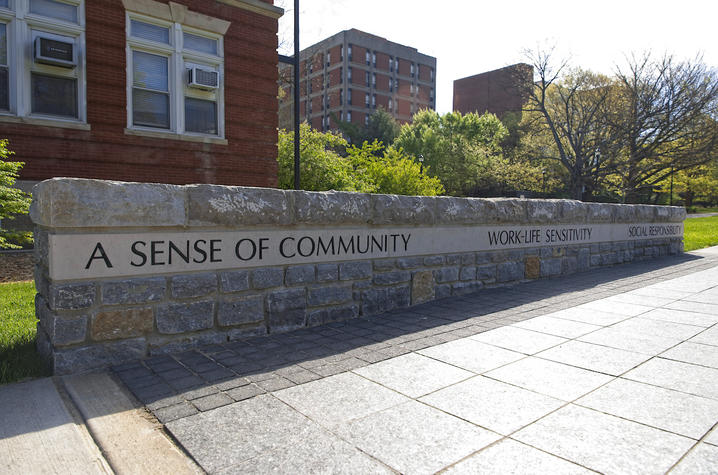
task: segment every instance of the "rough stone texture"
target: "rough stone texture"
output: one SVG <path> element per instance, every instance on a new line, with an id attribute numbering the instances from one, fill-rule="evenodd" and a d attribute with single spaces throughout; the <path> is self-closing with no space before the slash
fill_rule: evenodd
<path id="1" fill-rule="evenodd" d="M 459 280 L 459 267 L 448 267 L 440 269 L 434 271 L 434 277 L 436 282 L 440 283 L 451 282 Z"/>
<path id="2" fill-rule="evenodd" d="M 411 257 L 409 258 L 401 258 L 396 260 L 397 266 L 400 269 L 414 269 L 423 266 L 423 258 L 419 257 Z"/>
<path id="3" fill-rule="evenodd" d="M 465 266 L 467 267 L 462 267 L 460 271 L 459 279 L 463 281 L 476 280 L 477 271 L 476 267 L 472 266 Z"/>
<path id="4" fill-rule="evenodd" d="M 272 330 L 279 331 L 286 331 L 304 326 L 306 322 L 306 291 L 303 287 L 299 289 L 283 290 L 270 293 L 267 298 L 267 323 Z"/>
<path id="5" fill-rule="evenodd" d="M 217 291 L 217 276 L 213 273 L 204 273 L 202 274 L 184 275 L 176 276 L 171 279 L 171 293 L 173 298 L 192 298 L 205 296 Z"/>
<path id="6" fill-rule="evenodd" d="M 482 281 L 488 281 L 496 279 L 496 271 L 497 267 L 493 264 L 487 264 L 483 265 L 477 266 L 477 275 L 476 279 Z"/>
<path id="7" fill-rule="evenodd" d="M 251 271 L 251 287 L 254 289 L 263 289 L 281 286 L 283 282 L 283 270 L 280 268 L 259 268 Z"/>
<path id="8" fill-rule="evenodd" d="M 428 256 L 423 259 L 423 264 L 426 266 L 437 266 L 442 265 L 446 263 L 446 259 L 445 256 Z"/>
<path id="9" fill-rule="evenodd" d="M 314 326 L 332 322 L 344 321 L 359 317 L 359 306 L 356 304 L 352 304 L 347 306 L 316 310 L 309 312 L 307 319 L 308 326 Z"/>
<path id="10" fill-rule="evenodd" d="M 91 328 L 91 338 L 96 341 L 111 340 L 131 338 L 142 336 L 152 332 L 154 323 L 154 314 L 152 308 L 131 308 L 133 309 L 111 310 L 100 312 L 93 317 Z"/>
<path id="11" fill-rule="evenodd" d="M 176 334 L 201 330 L 213 327 L 213 318 L 215 303 L 212 301 L 202 301 L 198 302 L 185 304 L 179 303 L 172 303 L 164 305 L 158 307 L 156 315 L 158 331 L 163 334 Z"/>
<path id="12" fill-rule="evenodd" d="M 335 281 L 339 279 L 338 264 L 318 264 L 316 267 L 317 274 L 316 278 L 317 282 L 324 282 Z"/>
<path id="13" fill-rule="evenodd" d="M 443 224 L 475 224 L 494 223 L 498 221 L 497 209 L 494 203 L 487 200 L 475 198 L 436 197 L 436 210 L 437 222 Z"/>
<path id="14" fill-rule="evenodd" d="M 296 219 L 296 223 L 319 224 L 365 224 L 371 219 L 371 203 L 369 194 L 330 191 L 326 192 L 304 192 L 288 191 L 289 196 L 293 197 Z"/>
<path id="15" fill-rule="evenodd" d="M 38 326 L 46 332 L 51 342 L 58 346 L 64 346 L 83 342 L 86 338 L 88 317 L 86 315 L 76 316 L 69 318 L 64 318 L 55 314 L 49 309 L 45 300 L 42 296 L 38 294 L 35 299 L 35 314 L 39 321 Z"/>
<path id="16" fill-rule="evenodd" d="M 497 282 L 503 282 L 518 281 L 524 279 L 524 266 L 522 262 L 505 262 L 497 264 L 497 271 L 496 278 Z"/>
<path id="17" fill-rule="evenodd" d="M 413 274 L 411 284 L 411 301 L 412 305 L 430 301 L 435 298 L 435 292 L 434 290 L 435 286 L 434 275 L 432 271 L 418 271 Z"/>
<path id="18" fill-rule="evenodd" d="M 217 317 L 218 324 L 223 327 L 230 326 L 262 322 L 264 319 L 264 298 L 260 295 L 232 299 L 228 298 L 224 299 L 219 302 Z"/>
<path id="19" fill-rule="evenodd" d="M 372 209 L 372 214 L 371 223 L 379 225 L 394 224 L 398 223 L 407 224 L 432 225 L 436 222 L 436 209 L 435 198 L 431 197 L 426 197 L 395 195 L 371 195 Z"/>
<path id="20" fill-rule="evenodd" d="M 344 285 L 342 286 L 333 286 L 314 288 L 310 288 L 308 292 L 308 302 L 309 306 L 316 306 L 333 305 L 345 303 L 352 299 L 352 289 L 351 285 Z"/>
<path id="21" fill-rule="evenodd" d="M 339 276 L 340 280 L 357 280 L 371 277 L 372 273 L 372 263 L 369 261 L 358 261 L 353 262 L 348 262 L 339 264 Z"/>
<path id="22" fill-rule="evenodd" d="M 249 289 L 249 271 L 244 270 L 240 271 L 222 272 L 220 275 L 220 283 L 222 292 L 240 292 Z"/>
<path id="23" fill-rule="evenodd" d="M 155 278 L 138 278 L 120 281 L 103 282 L 100 287 L 102 303 L 106 305 L 115 305 L 140 304 L 160 301 L 165 297 L 166 289 L 166 279 L 161 277 Z"/>
<path id="24" fill-rule="evenodd" d="M 376 285 L 392 285 L 407 282 L 411 279 L 411 275 L 409 271 L 393 271 L 395 272 L 378 273 L 374 275 L 373 282 Z"/>
<path id="25" fill-rule="evenodd" d="M 157 226 L 185 226 L 185 188 L 175 185 L 143 183 L 131 183 L 73 178 L 57 178 L 39 183 L 33 188 L 33 200 L 30 210 L 30 216 L 35 224 L 50 227 Z"/>
<path id="26" fill-rule="evenodd" d="M 536 279 L 540 277 L 540 259 L 536 256 L 527 256 L 524 263 L 525 269 L 525 279 Z"/>
<path id="27" fill-rule="evenodd" d="M 288 199 L 285 191 L 276 189 L 243 187 L 231 187 L 215 185 L 192 185 L 186 187 L 187 197 L 187 218 L 189 226 L 217 225 L 235 227 L 240 223 L 244 226 L 265 224 L 270 225 L 283 225 L 290 224 L 293 219 Z"/>
<path id="28" fill-rule="evenodd" d="M 61 375 L 76 372 L 79 368 L 87 370 L 115 365 L 146 356 L 147 350 L 147 341 L 143 338 L 132 339 L 92 345 L 55 351 L 53 355 L 53 366 L 54 374 Z"/>
<path id="29" fill-rule="evenodd" d="M 91 307 L 95 301 L 96 287 L 94 283 L 86 284 L 60 284 L 56 285 L 52 284 L 49 286 L 48 305 L 53 310 L 72 310 L 83 309 Z"/>
<path id="30" fill-rule="evenodd" d="M 301 265 L 299 266 L 291 266 L 286 269 L 285 278 L 285 285 L 297 285 L 301 284 L 312 283 L 316 281 L 315 272 L 315 265 Z"/>
<path id="31" fill-rule="evenodd" d="M 540 269 L 541 277 L 551 277 L 556 276 L 561 274 L 562 263 L 562 259 L 558 258 L 553 258 L 551 259 L 542 259 L 540 265 Z"/>

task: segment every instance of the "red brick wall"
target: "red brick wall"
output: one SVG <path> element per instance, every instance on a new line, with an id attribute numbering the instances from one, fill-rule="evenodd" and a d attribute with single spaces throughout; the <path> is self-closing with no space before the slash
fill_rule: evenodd
<path id="1" fill-rule="evenodd" d="M 340 77 L 341 79 L 341 70 L 342 69 L 338 68 L 331 71 L 330 70 L 329 77 L 329 85 L 332 86 L 339 85 L 341 82 Z"/>
<path id="2" fill-rule="evenodd" d="M 384 91 L 388 92 L 389 90 L 389 85 L 390 77 L 386 75 L 381 74 L 377 74 L 376 90 L 379 91 Z"/>
<path id="3" fill-rule="evenodd" d="M 384 53 L 377 52 L 376 54 L 377 58 L 377 62 L 376 67 L 378 70 L 389 71 L 389 55 L 388 55 Z"/>
<path id="4" fill-rule="evenodd" d="M 125 12 L 121 0 L 92 0 L 86 2 L 87 120 L 91 131 L 2 123 L 2 136 L 10 139 L 10 148 L 16 152 L 15 159 L 26 162 L 20 177 L 26 180 L 39 180 L 62 176 L 184 184 L 189 183 L 209 183 L 262 186 L 276 186 L 277 98 L 277 20 L 218 2 L 202 0 L 174 0 L 188 6 L 190 10 L 231 21 L 231 25 L 225 37 L 225 136 L 229 145 L 209 144 L 125 135 L 124 130 L 127 125 Z"/>
<path id="5" fill-rule="evenodd" d="M 329 49 L 330 57 L 330 64 L 333 65 L 339 63 L 341 60 L 341 44 L 336 46 Z"/>
<path id="6" fill-rule="evenodd" d="M 399 63 L 399 71 L 398 69 L 399 74 L 406 76 L 409 76 L 411 71 L 410 70 L 410 66 L 411 62 L 408 60 L 402 58 Z"/>
<path id="7" fill-rule="evenodd" d="M 430 67 L 426 65 L 421 64 L 417 67 L 419 67 L 419 79 L 423 81 L 430 81 L 431 79 L 431 69 Z"/>

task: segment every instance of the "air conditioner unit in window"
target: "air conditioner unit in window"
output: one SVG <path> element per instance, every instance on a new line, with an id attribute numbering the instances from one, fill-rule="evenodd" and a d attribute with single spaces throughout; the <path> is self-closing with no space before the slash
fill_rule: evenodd
<path id="1" fill-rule="evenodd" d="M 213 90 L 218 88 L 219 84 L 219 76 L 217 71 L 206 70 L 198 67 L 194 67 L 189 70 L 188 83 L 189 87 L 207 90 Z"/>
<path id="2" fill-rule="evenodd" d="M 56 40 L 41 36 L 35 38 L 34 47 L 34 56 L 35 62 L 67 68 L 74 68 L 76 64 L 74 52 L 74 42 L 69 42 Z"/>

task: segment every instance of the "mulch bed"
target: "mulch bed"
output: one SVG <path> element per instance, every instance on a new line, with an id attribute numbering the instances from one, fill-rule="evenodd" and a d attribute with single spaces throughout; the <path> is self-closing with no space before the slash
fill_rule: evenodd
<path id="1" fill-rule="evenodd" d="M 30 252 L 0 252 L 0 283 L 23 281 L 33 280 L 34 260 L 34 255 L 31 250 Z"/>

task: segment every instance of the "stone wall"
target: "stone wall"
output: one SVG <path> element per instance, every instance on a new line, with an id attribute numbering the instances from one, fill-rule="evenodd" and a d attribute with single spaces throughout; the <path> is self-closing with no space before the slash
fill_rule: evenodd
<path id="1" fill-rule="evenodd" d="M 31 216 L 36 226 L 38 348 L 58 374 L 90 369 L 158 353 L 177 351 L 198 345 L 221 342 L 376 314 L 432 300 L 478 291 L 484 287 L 510 284 L 531 279 L 546 278 L 682 251 L 683 208 L 634 205 L 593 204 L 567 200 L 486 199 L 442 197 L 414 197 L 334 192 L 321 193 L 207 185 L 178 186 L 75 179 L 55 179 L 42 182 L 34 189 Z M 138 268 L 131 275 L 121 270 L 115 248 L 124 238 L 148 244 L 148 236 L 185 236 L 197 234 L 241 236 L 245 233 L 329 232 L 335 228 L 367 233 L 399 229 L 421 240 L 422 233 L 443 236 L 445 241 L 426 238 L 435 251 L 413 255 L 410 247 L 388 249 L 384 256 L 354 255 L 295 258 L 265 266 L 261 261 L 223 261 L 218 257 L 213 265 L 188 264 L 182 271 L 164 265 L 171 250 L 157 251 L 158 266 Z M 536 225 L 536 234 L 573 225 L 594 230 L 594 235 L 620 235 L 629 223 L 643 223 L 633 227 L 633 236 L 602 242 L 523 243 L 519 248 L 504 247 L 495 249 L 455 247 L 453 236 L 490 229 L 528 229 Z M 105 247 L 89 246 L 84 254 L 71 250 L 73 244 L 94 238 Z M 680 224 L 680 235 L 657 237 L 662 224 Z M 139 253 L 133 254 L 134 266 L 140 264 Z M 62 270 L 76 263 L 77 271 Z M 651 231 L 645 236 L 635 230 Z"/>

